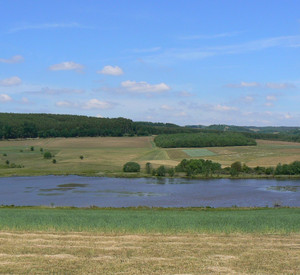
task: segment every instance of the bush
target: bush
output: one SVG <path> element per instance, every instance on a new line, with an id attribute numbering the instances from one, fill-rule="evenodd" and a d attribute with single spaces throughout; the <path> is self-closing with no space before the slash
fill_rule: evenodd
<path id="1" fill-rule="evenodd" d="M 148 162 L 146 164 L 146 172 L 147 174 L 151 174 L 152 170 L 152 164 Z"/>
<path id="2" fill-rule="evenodd" d="M 49 152 L 45 152 L 43 156 L 44 156 L 45 159 L 51 159 L 52 158 L 52 154 Z"/>
<path id="3" fill-rule="evenodd" d="M 30 149 L 30 151 L 34 151 L 34 146 L 31 146 Z"/>
<path id="4" fill-rule="evenodd" d="M 173 177 L 175 173 L 175 169 L 173 168 L 169 168 L 167 171 L 170 177 Z"/>
<path id="5" fill-rule="evenodd" d="M 140 172 L 140 165 L 138 163 L 134 162 L 126 162 L 128 163 L 124 164 L 123 169 L 124 172 Z"/>
<path id="6" fill-rule="evenodd" d="M 82 155 L 79 157 L 82 161 L 84 157 Z"/>
<path id="7" fill-rule="evenodd" d="M 53 159 L 52 162 L 54 164 L 56 164 L 57 160 L 56 162 L 56 159 Z"/>
<path id="8" fill-rule="evenodd" d="M 161 177 L 165 176 L 166 172 L 165 166 L 161 165 L 163 166 L 160 166 L 160 167 L 156 169 L 156 175 L 160 177 Z"/>

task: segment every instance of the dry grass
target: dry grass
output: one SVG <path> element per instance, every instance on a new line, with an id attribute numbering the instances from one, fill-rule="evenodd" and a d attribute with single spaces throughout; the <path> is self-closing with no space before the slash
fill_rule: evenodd
<path id="1" fill-rule="evenodd" d="M 138 235 L 82 233 L 50 233 L 1 231 L 0 236 L 0 273 L 11 273 L 16 274 L 35 273 L 102 274 L 213 274 L 247 274 L 251 273 L 268 274 L 280 274 L 284 273 L 295 274 L 300 274 L 300 234 L 286 235 L 271 235 L 237 234 L 233 235 L 215 234 L 166 235 L 158 234 L 143 234 Z"/>

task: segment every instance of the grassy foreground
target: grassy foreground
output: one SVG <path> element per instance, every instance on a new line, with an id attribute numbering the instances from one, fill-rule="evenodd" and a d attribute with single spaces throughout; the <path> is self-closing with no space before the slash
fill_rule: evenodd
<path id="1" fill-rule="evenodd" d="M 172 235 L 150 234 L 123 234 L 73 233 L 21 232 L 0 231 L 1 244 L 0 249 L 0 274 L 7 274 L 254 274 L 300 274 L 300 261 L 299 256 L 300 234 L 285 235 L 225 234 L 188 234 Z"/>
<path id="2" fill-rule="evenodd" d="M 166 234 L 181 233 L 274 233 L 279 234 L 296 233 L 300 233 L 300 208 L 283 208 L 277 209 L 271 208 L 249 209 L 201 209 L 197 208 L 193 209 L 179 209 L 175 208 L 167 209 L 132 209 L 128 208 L 120 209 L 82 209 L 78 208 L 74 209 L 56 208 L 25 208 L 0 208 L 0 230 L 61 231 L 67 232 L 70 231 L 79 232 L 84 231 L 118 233 L 162 233 Z"/>
<path id="3" fill-rule="evenodd" d="M 0 212 L 0 274 L 38 274 L 42 273 L 67 274 L 232 274 L 247 274 L 251 273 L 262 274 L 300 274 L 300 208 L 263 209 L 69 209 L 58 209 L 28 207 L 20 208 L 1 207 Z"/>

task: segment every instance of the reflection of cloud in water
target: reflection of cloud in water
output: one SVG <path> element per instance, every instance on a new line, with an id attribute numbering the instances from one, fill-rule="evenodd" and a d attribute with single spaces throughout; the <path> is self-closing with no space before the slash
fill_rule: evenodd
<path id="1" fill-rule="evenodd" d="M 63 193 L 38 193 L 39 196 L 54 196 L 65 195 Z"/>
<path id="2" fill-rule="evenodd" d="M 107 194 L 112 194 L 116 196 L 117 197 L 143 197 L 158 196 L 162 196 L 166 195 L 162 193 L 146 192 L 136 192 L 124 191 L 106 190 L 99 190 L 93 193 L 97 193 L 97 196 L 107 196 Z"/>

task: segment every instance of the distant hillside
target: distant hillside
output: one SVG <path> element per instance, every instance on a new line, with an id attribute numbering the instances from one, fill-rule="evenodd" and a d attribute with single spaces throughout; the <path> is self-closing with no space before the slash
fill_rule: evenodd
<path id="1" fill-rule="evenodd" d="M 198 130 L 177 126 L 179 125 L 167 123 L 135 122 L 129 119 L 123 118 L 100 118 L 84 116 L 72 115 L 44 114 L 28 114 L 6 113 L 0 113 L 0 138 L 6 139 L 23 138 L 50 137 L 66 137 L 89 136 L 127 136 L 140 135 L 138 136 L 157 134 L 182 133 L 197 132 Z"/>
<path id="2" fill-rule="evenodd" d="M 278 127 L 268 126 L 263 127 L 251 126 L 239 126 L 219 124 L 219 125 L 214 124 L 209 126 L 198 125 L 194 125 L 186 126 L 187 128 L 196 129 L 201 129 L 201 131 L 205 131 L 212 130 L 222 132 L 239 132 L 247 137 L 256 139 L 277 140 L 287 141 L 300 142 L 300 127 L 290 127 L 282 126 Z"/>
<path id="3" fill-rule="evenodd" d="M 300 133 L 300 127 L 296 127 L 278 126 L 279 127 L 273 126 L 266 126 L 262 127 L 254 126 L 240 126 L 221 124 L 215 124 L 207 126 L 201 125 L 188 125 L 184 127 L 195 129 L 206 129 L 222 131 L 243 132 L 264 133 L 269 133 L 273 134 L 282 133 Z"/>

